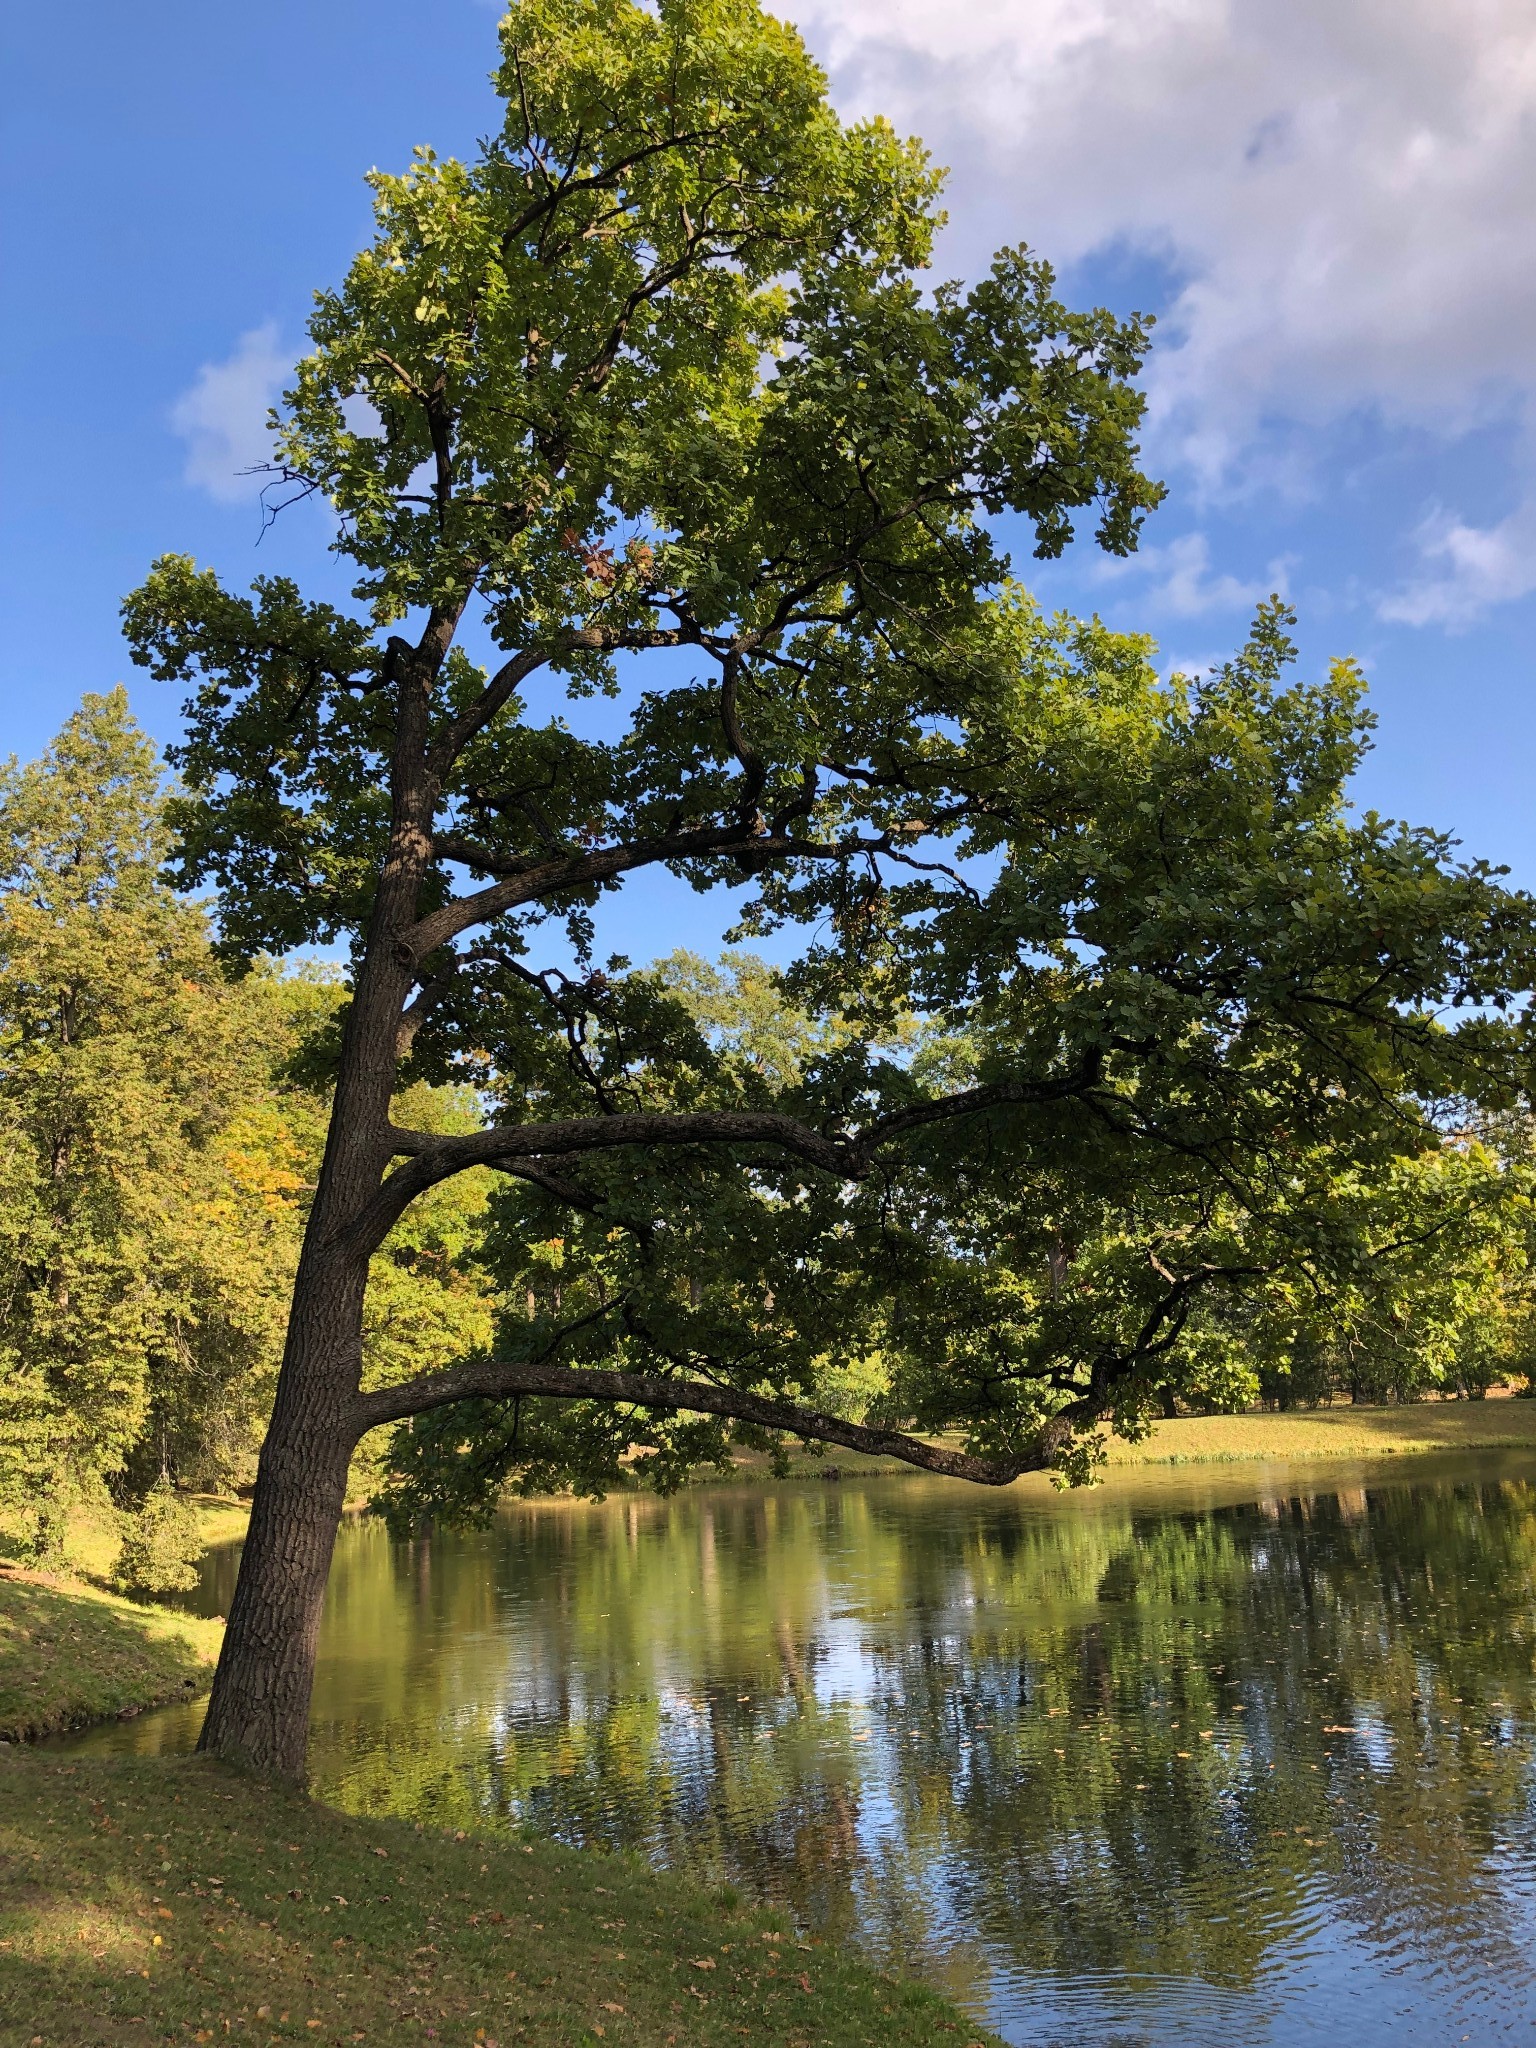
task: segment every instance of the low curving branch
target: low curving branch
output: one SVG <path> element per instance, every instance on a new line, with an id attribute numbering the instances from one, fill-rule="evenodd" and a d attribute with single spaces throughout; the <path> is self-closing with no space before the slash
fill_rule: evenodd
<path id="1" fill-rule="evenodd" d="M 990 1460 L 938 1446 L 898 1430 L 854 1423 L 789 1402 L 707 1382 L 625 1372 L 565 1367 L 543 1362 L 486 1359 L 357 1396 L 351 1413 L 359 1436 L 373 1428 L 463 1400 L 534 1396 L 605 1401 L 660 1411 L 706 1413 L 796 1435 L 873 1456 L 886 1456 L 940 1475 L 992 1486 L 1006 1486 L 1026 1472 L 1048 1469 L 1074 1433 L 1065 1414 L 1048 1421 L 1030 1449 L 1005 1459 Z"/>

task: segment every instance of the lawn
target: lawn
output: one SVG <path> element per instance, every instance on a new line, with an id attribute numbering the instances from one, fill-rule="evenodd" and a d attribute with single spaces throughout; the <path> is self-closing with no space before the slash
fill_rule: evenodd
<path id="1" fill-rule="evenodd" d="M 1182 1418 L 1158 1423 L 1147 1440 L 1133 1445 L 1111 1436 L 1107 1445 L 1110 1466 L 1273 1459 L 1278 1461 L 1336 1455 L 1355 1458 L 1450 1449 L 1536 1447 L 1536 1401 L 1521 1398 L 1408 1404 L 1385 1408 L 1345 1406 L 1296 1412 Z"/>
<path id="2" fill-rule="evenodd" d="M 53 1733 L 205 1689 L 211 1678 L 222 1629 L 221 1624 L 165 1609 L 143 1606 L 76 1582 L 0 1569 L 0 1738 L 11 1740 Z"/>
<path id="3" fill-rule="evenodd" d="M 767 2048 L 960 2048 L 990 2040 L 930 1990 L 885 1979 L 847 1953 L 798 1937 L 784 1918 L 654 1873 L 643 1864 L 488 1832 L 483 1840 L 423 1833 L 406 1824 L 356 1820 L 204 1760 L 102 1760 L 0 1751 L 0 2040 L 9 2048 L 102 2048 L 149 2043 L 440 2043 L 472 2048 L 570 2048 L 599 2042 L 734 2048 L 744 2039 Z"/>

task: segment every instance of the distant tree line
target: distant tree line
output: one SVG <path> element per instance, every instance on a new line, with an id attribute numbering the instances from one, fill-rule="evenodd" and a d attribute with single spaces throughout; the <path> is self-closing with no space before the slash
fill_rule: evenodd
<path id="1" fill-rule="evenodd" d="M 123 1534 L 124 1581 L 157 1591 L 189 1582 L 197 1528 L 187 1495 L 250 1486 L 273 1395 L 307 1201 L 318 1171 L 330 1100 L 323 1053 L 345 993 L 335 968 L 265 962 L 233 975 L 215 954 L 206 908 L 177 895 L 162 875 L 169 848 L 164 765 L 119 691 L 86 699 L 41 760 L 0 771 L 0 1535 L 0 1552 L 32 1563 L 58 1563 L 72 1515 L 116 1521 Z M 473 1176 L 416 1208 L 377 1260 L 367 1334 L 369 1374 L 388 1379 L 431 1358 L 446 1362 L 489 1334 L 490 1282 L 469 1256 L 486 1190 Z M 453 1089 L 416 1088 L 411 1111 L 446 1128 L 473 1125 L 474 1113 Z"/>

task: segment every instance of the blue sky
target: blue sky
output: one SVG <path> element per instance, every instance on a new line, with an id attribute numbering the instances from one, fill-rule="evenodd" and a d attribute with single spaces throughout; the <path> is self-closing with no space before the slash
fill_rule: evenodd
<path id="1" fill-rule="evenodd" d="M 886 110 L 953 168 L 946 267 L 972 272 L 997 242 L 1026 240 L 1059 264 L 1069 296 L 1158 312 L 1148 453 L 1172 489 L 1136 565 L 1110 568 L 1082 546 L 1063 565 L 1023 570 L 1044 597 L 1156 635 L 1170 665 L 1203 665 L 1238 643 L 1254 598 L 1278 586 L 1297 604 L 1306 666 L 1349 652 L 1365 663 L 1381 728 L 1359 801 L 1450 830 L 1536 887 L 1536 813 L 1527 794 L 1536 747 L 1536 251 L 1536 4 L 1527 0 L 1043 0 L 807 0 L 795 11 L 848 113 Z M 151 8 L 12 9 L 7 24 L 5 323 L 2 751 L 38 751 L 85 690 L 128 680 L 140 719 L 162 739 L 175 731 L 175 695 L 130 668 L 117 633 L 117 604 L 158 551 L 189 551 L 239 586 L 260 570 L 289 572 L 331 595 L 339 585 L 318 510 L 288 514 L 262 541 L 253 485 L 234 471 L 261 455 L 261 416 L 300 346 L 311 289 L 337 278 L 369 227 L 364 170 L 402 165 L 417 141 L 461 153 L 493 122 L 494 7 L 481 0 L 267 0 L 257 9 L 160 0 Z M 668 889 L 630 934 L 637 950 L 714 940 L 720 921 Z"/>

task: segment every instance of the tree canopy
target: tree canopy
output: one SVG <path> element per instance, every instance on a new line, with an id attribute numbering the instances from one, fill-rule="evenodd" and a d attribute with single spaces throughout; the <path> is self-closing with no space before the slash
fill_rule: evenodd
<path id="1" fill-rule="evenodd" d="M 1212 1291 L 1379 1255 L 1332 1190 L 1439 1148 L 1446 1101 L 1508 1102 L 1516 1081 L 1502 1007 L 1529 985 L 1533 906 L 1440 834 L 1351 813 L 1346 789 L 1369 730 L 1354 669 L 1293 683 L 1283 607 L 1266 607 L 1234 660 L 1198 682 L 1160 676 L 1147 643 L 1041 612 L 1014 577 L 1008 538 L 1055 556 L 1088 519 L 1101 547 L 1125 553 L 1160 494 L 1136 451 L 1148 322 L 1064 306 L 1045 262 L 1007 248 L 972 286 L 928 280 L 940 181 L 921 148 L 878 121 L 842 124 L 796 35 L 745 0 L 516 0 L 501 25 L 501 125 L 468 163 L 420 152 L 404 175 L 374 173 L 375 238 L 318 306 L 277 426 L 276 491 L 323 497 L 358 581 L 345 611 L 267 577 L 241 598 L 181 556 L 163 558 L 125 607 L 134 658 L 189 690 L 175 819 L 181 880 L 217 890 L 219 949 L 233 962 L 333 939 L 351 947 L 350 1003 L 334 1048 L 334 1112 L 308 1223 L 256 1510 L 206 1738 L 212 1747 L 293 1768 L 325 1563 L 353 1443 L 374 1426 L 417 1419 L 396 1445 L 405 1499 L 456 1503 L 524 1468 L 599 1484 L 631 1441 L 663 1481 L 721 1444 L 718 1425 L 857 1443 L 976 1480 L 1046 1465 L 1081 1477 L 1100 1425 L 1139 1428 Z M 414 1202 L 479 1167 L 503 1177 L 495 1340 L 384 1387 L 361 1383 L 369 1261 Z M 740 931 L 792 954 L 781 996 L 812 1023 L 773 1058 L 752 1058 L 682 990 L 599 946 L 605 898 L 651 869 L 740 894 Z M 415 1079 L 472 1091 L 479 1128 L 409 1120 L 400 1091 Z M 853 1422 L 850 1386 L 879 1356 L 880 1406 Z"/>

